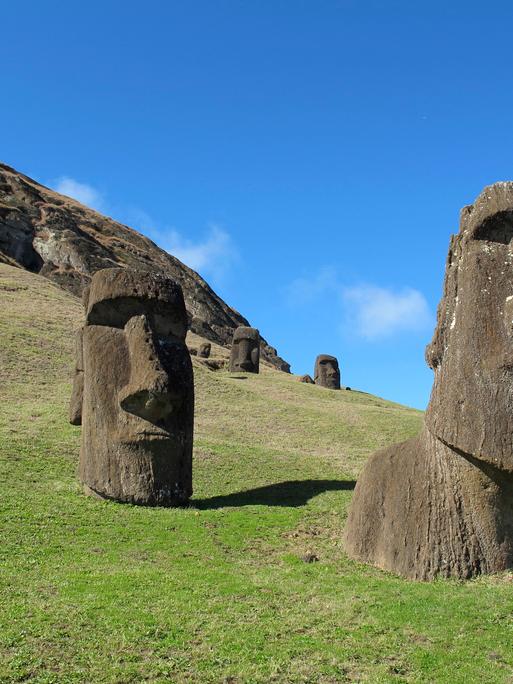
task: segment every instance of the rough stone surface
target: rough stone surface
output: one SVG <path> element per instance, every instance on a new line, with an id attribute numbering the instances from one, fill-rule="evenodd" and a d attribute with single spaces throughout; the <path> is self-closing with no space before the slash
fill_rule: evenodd
<path id="1" fill-rule="evenodd" d="M 75 366 L 73 382 L 72 394 L 70 402 L 69 417 L 70 423 L 76 426 L 81 425 L 84 381 L 83 343 L 83 332 L 80 328 L 76 333 L 75 344 Z"/>
<path id="2" fill-rule="evenodd" d="M 447 262 L 443 297 L 439 306 L 437 325 L 433 339 L 426 351 L 426 359 L 434 371 L 434 384 L 423 431 L 418 437 L 373 455 L 365 467 L 356 487 L 346 530 L 346 548 L 351 556 L 415 579 L 431 579 L 437 576 L 468 578 L 513 567 L 513 192 L 513 183 L 498 183 L 485 189 L 473 205 L 463 208 L 459 234 L 452 237 Z"/>
<path id="3" fill-rule="evenodd" d="M 320 355 L 316 358 L 314 374 L 314 380 L 315 384 L 331 389 L 340 389 L 340 372 L 338 362 L 335 356 L 325 355 Z"/>
<path id="4" fill-rule="evenodd" d="M 191 329 L 200 336 L 225 347 L 229 347 L 235 329 L 239 326 L 249 326 L 248 321 L 220 298 L 198 274 L 139 233 L 82 205 L 77 201 L 52 191 L 5 165 L 0 164 L 0 261 L 11 264 L 16 263 L 31 271 L 40 273 L 76 295 L 80 295 L 90 282 L 92 276 L 97 270 L 117 266 L 156 271 L 164 274 L 181 285 L 184 295 Z M 278 369 L 290 373 L 290 366 L 276 354 L 276 350 L 262 340 L 262 357 Z"/>
<path id="5" fill-rule="evenodd" d="M 260 344 L 260 338 L 258 329 L 245 326 L 240 326 L 235 332 L 233 337 L 229 368 L 231 372 L 244 372 L 259 373 Z"/>
<path id="6" fill-rule="evenodd" d="M 211 351 L 211 344 L 209 343 L 204 343 L 199 346 L 198 351 L 198 356 L 202 358 L 209 358 Z"/>
<path id="7" fill-rule="evenodd" d="M 305 375 L 299 376 L 298 381 L 299 379 L 299 382 L 310 384 L 314 384 L 314 381 L 310 375 L 306 374 Z"/>
<path id="8" fill-rule="evenodd" d="M 185 342 L 187 323 L 185 304 L 180 286 L 163 275 L 120 268 L 100 270 L 93 277 L 86 304 L 86 323 L 77 336 L 77 359 L 70 413 L 71 422 L 83 425 L 79 474 L 87 492 L 106 498 L 143 505 L 181 505 L 192 495 L 192 451 L 194 400 L 192 364 Z"/>

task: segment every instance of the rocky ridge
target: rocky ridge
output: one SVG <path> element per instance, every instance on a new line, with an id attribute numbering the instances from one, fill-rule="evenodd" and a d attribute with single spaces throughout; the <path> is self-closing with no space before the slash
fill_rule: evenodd
<path id="1" fill-rule="evenodd" d="M 0 261 L 38 273 L 55 282 L 64 289 L 79 297 L 96 270 L 117 266 L 153 270 L 163 273 L 179 282 L 183 289 L 191 331 L 223 347 L 230 347 L 234 329 L 240 326 L 250 326 L 248 320 L 224 302 L 200 275 L 136 231 L 44 186 L 4 164 L 0 164 Z M 282 371 L 290 372 L 290 365 L 278 356 L 276 350 L 262 338 L 261 351 L 263 359 Z"/>

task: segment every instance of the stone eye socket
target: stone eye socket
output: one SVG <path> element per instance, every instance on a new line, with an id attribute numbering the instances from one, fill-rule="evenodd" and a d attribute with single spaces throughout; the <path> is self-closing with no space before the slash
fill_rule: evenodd
<path id="1" fill-rule="evenodd" d="M 474 240 L 480 240 L 505 244 L 509 244 L 513 238 L 513 211 L 504 211 L 493 215 L 482 222 L 475 230 L 473 236 Z"/>
<path id="2" fill-rule="evenodd" d="M 144 315 L 153 331 L 159 337 L 184 339 L 187 326 L 185 318 L 176 308 L 167 303 L 157 300 L 144 300 L 128 297 L 111 300 L 104 300 L 95 304 L 87 314 L 87 324 L 92 325 L 103 325 L 122 329 L 134 317 Z"/>

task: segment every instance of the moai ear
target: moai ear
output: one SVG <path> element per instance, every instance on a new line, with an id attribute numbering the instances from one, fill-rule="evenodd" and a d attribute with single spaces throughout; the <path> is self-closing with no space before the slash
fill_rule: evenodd
<path id="1" fill-rule="evenodd" d="M 254 366 L 257 367 L 259 363 L 259 346 L 255 346 L 251 352 L 251 360 Z"/>
<path id="2" fill-rule="evenodd" d="M 82 409 L 83 399 L 84 379 L 83 356 L 83 327 L 76 332 L 75 351 L 75 368 L 72 393 L 70 403 L 69 421 L 73 425 L 81 425 L 82 421 Z"/>

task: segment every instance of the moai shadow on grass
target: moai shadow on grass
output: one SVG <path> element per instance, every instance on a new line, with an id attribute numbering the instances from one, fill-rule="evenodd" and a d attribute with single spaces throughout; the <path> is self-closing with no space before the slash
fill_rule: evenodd
<path id="1" fill-rule="evenodd" d="M 79 475 L 86 492 L 105 498 L 142 505 L 182 505 L 192 495 L 192 452 L 194 397 L 192 365 L 185 343 L 187 320 L 183 295 L 180 285 L 162 275 L 119 268 L 96 271 L 85 297 L 86 322 L 78 334 L 75 378 L 70 410 L 70 421 L 82 427 Z"/>
<path id="2" fill-rule="evenodd" d="M 340 390 L 340 372 L 337 358 L 333 356 L 323 354 L 316 357 L 314 373 L 314 380 L 315 384 L 326 388 Z"/>
<path id="3" fill-rule="evenodd" d="M 259 373 L 260 345 L 260 338 L 259 331 L 253 327 L 240 326 L 234 332 L 230 357 L 229 368 L 230 372 L 238 372 Z"/>
<path id="4" fill-rule="evenodd" d="M 423 430 L 419 436 L 374 454 L 367 463 L 357 484 L 346 527 L 346 549 L 351 556 L 413 579 L 429 580 L 439 576 L 464 579 L 513 568 L 513 183 L 498 183 L 485 189 L 473 204 L 462 209 L 459 235 L 452 237 L 447 261 L 443 296 L 438 311 L 437 326 L 432 341 L 426 351 L 427 362 L 434 371 L 434 383 Z"/>

